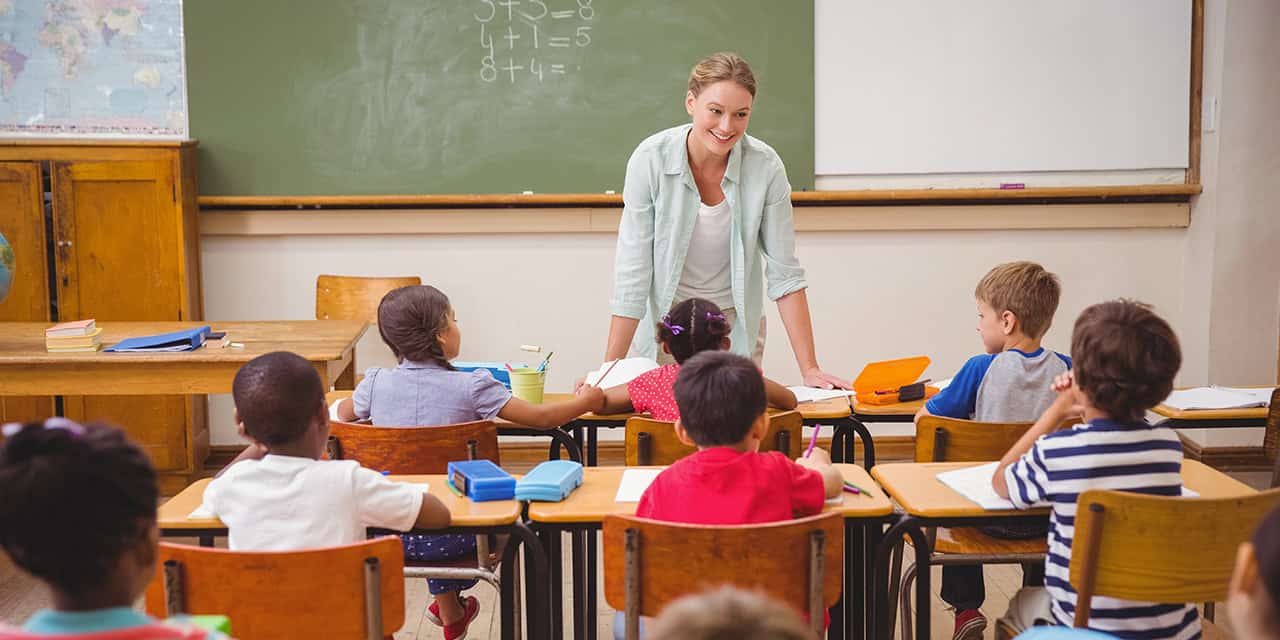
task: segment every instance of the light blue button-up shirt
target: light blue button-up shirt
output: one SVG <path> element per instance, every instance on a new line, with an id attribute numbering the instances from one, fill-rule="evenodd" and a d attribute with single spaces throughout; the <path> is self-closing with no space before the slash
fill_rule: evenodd
<path id="1" fill-rule="evenodd" d="M 686 140 L 692 125 L 687 124 L 656 133 L 640 143 L 628 162 L 623 195 L 624 208 L 618 234 L 611 313 L 618 316 L 642 319 L 631 347 L 635 353 L 656 357 L 654 322 L 672 306 L 698 214 L 700 197 L 688 162 Z M 721 186 L 732 212 L 729 249 L 732 292 L 737 319 L 730 336 L 733 352 L 749 356 L 756 342 L 763 310 L 762 273 L 768 284 L 767 295 L 772 301 L 807 287 L 803 269 L 795 257 L 791 188 L 781 159 L 771 146 L 746 134 L 733 146 Z"/>

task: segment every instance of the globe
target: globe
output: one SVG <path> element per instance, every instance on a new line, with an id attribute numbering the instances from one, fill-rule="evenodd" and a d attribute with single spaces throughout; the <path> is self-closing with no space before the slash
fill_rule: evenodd
<path id="1" fill-rule="evenodd" d="M 15 259 L 13 251 L 3 234 L 0 234 L 0 301 L 3 301 L 7 296 L 9 292 L 15 266 Z"/>

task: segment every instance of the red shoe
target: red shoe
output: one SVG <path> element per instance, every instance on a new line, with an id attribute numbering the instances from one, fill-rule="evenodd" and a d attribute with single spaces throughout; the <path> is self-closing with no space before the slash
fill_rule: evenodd
<path id="1" fill-rule="evenodd" d="M 968 609 L 956 613 L 954 630 L 952 640 L 982 640 L 984 631 L 987 625 L 987 620 L 979 609 Z"/>
<path id="2" fill-rule="evenodd" d="M 449 624 L 443 626 L 443 635 L 446 640 L 461 640 L 466 638 L 469 625 L 479 615 L 479 603 L 477 598 L 468 596 L 462 600 L 465 609 L 465 613 L 463 618 L 453 623 Z"/>
<path id="3" fill-rule="evenodd" d="M 427 610 L 425 616 L 428 621 L 437 626 L 443 627 L 445 625 L 439 616 L 439 604 L 433 599 Z"/>

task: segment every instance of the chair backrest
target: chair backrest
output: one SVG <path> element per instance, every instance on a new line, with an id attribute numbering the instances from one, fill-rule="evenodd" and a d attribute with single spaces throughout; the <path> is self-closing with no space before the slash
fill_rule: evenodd
<path id="1" fill-rule="evenodd" d="M 1153 496 L 1119 491 L 1087 490 L 1078 497 L 1069 579 L 1078 592 L 1074 627 L 1084 627 L 1088 623 L 1092 596 L 1097 595 L 1143 602 L 1172 603 L 1225 601 L 1238 544 L 1248 539 L 1263 517 L 1280 503 L 1280 488 L 1242 497 L 1208 499 Z"/>
<path id="2" fill-rule="evenodd" d="M 448 462 L 471 459 L 487 459 L 499 465 L 500 460 L 496 425 L 490 421 L 480 421 L 450 425 L 401 427 L 375 426 L 330 421 L 330 459 L 342 459 L 355 460 L 366 468 L 398 474 L 446 474 Z M 473 441 L 475 451 L 470 450 Z"/>
<path id="3" fill-rule="evenodd" d="M 318 275 L 316 281 L 316 302 L 315 315 L 316 319 L 360 320 L 376 324 L 378 303 L 386 293 L 396 288 L 421 284 L 421 278 L 417 276 L 395 277 L 370 277 L 327 275 Z"/>
<path id="4" fill-rule="evenodd" d="M 389 637 L 403 626 L 405 615 L 403 563 L 403 547 L 398 537 L 385 537 L 349 545 L 293 552 L 248 552 L 160 543 L 156 573 L 145 594 L 146 612 L 159 618 L 178 613 L 226 615 L 236 637 L 242 640 L 269 640 L 295 638 L 332 638 L 341 640 Z"/>
<path id="5" fill-rule="evenodd" d="M 676 435 L 673 423 L 635 416 L 626 421 L 625 452 L 627 466 L 652 465 L 668 465 L 696 451 L 696 447 L 681 442 Z M 767 432 L 759 448 L 760 452 L 779 451 L 791 458 L 798 457 L 802 452 L 802 439 L 803 417 L 798 411 L 787 411 L 769 415 Z"/>
<path id="6" fill-rule="evenodd" d="M 670 602 L 682 596 L 726 585 L 757 591 L 808 613 L 816 631 L 823 629 L 823 610 L 833 605 L 840 597 L 844 549 L 843 524 L 840 514 L 832 513 L 774 523 L 731 526 L 704 526 L 660 522 L 626 516 L 606 516 L 603 522 L 605 600 L 614 608 L 631 616 L 656 616 Z"/>
<path id="7" fill-rule="evenodd" d="M 986 462 L 999 460 L 1030 427 L 1031 423 L 988 423 L 929 415 L 919 418 L 916 425 L 915 462 Z"/>
<path id="8" fill-rule="evenodd" d="M 1264 452 L 1273 465 L 1273 475 L 1270 486 L 1274 488 L 1280 485 L 1280 386 L 1272 392 L 1269 406 L 1263 444 Z"/>

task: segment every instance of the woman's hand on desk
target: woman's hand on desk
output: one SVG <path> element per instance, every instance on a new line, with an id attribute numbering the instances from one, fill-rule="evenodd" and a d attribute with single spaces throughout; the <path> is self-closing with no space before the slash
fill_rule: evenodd
<path id="1" fill-rule="evenodd" d="M 805 386 L 826 389 L 840 388 L 841 389 L 852 389 L 851 382 L 833 375 L 826 373 L 816 367 L 803 371 L 803 383 Z"/>

